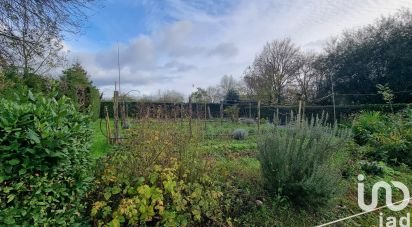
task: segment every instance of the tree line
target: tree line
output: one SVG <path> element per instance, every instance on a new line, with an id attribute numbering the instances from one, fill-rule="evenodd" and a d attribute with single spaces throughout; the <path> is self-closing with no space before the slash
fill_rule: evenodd
<path id="1" fill-rule="evenodd" d="M 259 100 L 263 103 L 273 105 L 294 104 L 301 100 L 309 104 L 329 105 L 335 100 L 338 105 L 375 103 L 376 104 L 387 103 L 382 94 L 392 93 L 391 103 L 409 103 L 412 99 L 412 13 L 408 10 L 401 10 L 396 14 L 378 19 L 375 23 L 353 30 L 346 31 L 337 37 L 329 40 L 320 53 L 305 52 L 290 39 L 274 40 L 265 44 L 253 61 L 244 71 L 239 80 L 230 75 L 223 76 L 218 86 L 198 87 L 190 96 L 193 102 L 235 102 L 242 99 Z M 75 34 L 80 32 L 81 26 L 87 19 L 87 11 L 94 5 L 92 0 L 72 0 L 68 1 L 46 0 L 5 0 L 0 2 L 0 67 L 2 72 L 2 80 L 18 78 L 32 88 L 47 89 L 48 85 L 43 81 L 50 81 L 45 75 L 51 70 L 64 66 L 63 42 L 66 34 Z M 70 80 L 64 75 L 57 81 L 61 82 L 61 89 L 68 94 L 84 94 L 83 90 L 90 91 L 93 95 L 96 91 L 87 74 L 80 64 L 76 63 L 62 73 L 82 74 L 82 79 Z M 159 92 L 157 96 L 144 96 L 139 99 L 148 101 L 179 102 L 187 100 L 184 95 L 173 90 Z M 8 84 L 3 81 L 0 88 Z M 73 87 L 79 90 L 74 92 Z"/>
<path id="2" fill-rule="evenodd" d="M 252 100 L 259 100 L 263 103 L 275 105 L 286 104 L 294 104 L 301 100 L 309 104 L 331 105 L 334 97 L 337 105 L 380 104 L 389 102 L 382 96 L 382 91 L 393 93 L 393 103 L 410 103 L 412 99 L 412 13 L 407 10 L 402 10 L 394 15 L 381 18 L 374 23 L 358 29 L 346 31 L 338 37 L 330 39 L 324 47 L 322 53 L 305 52 L 290 39 L 276 40 L 266 43 L 262 50 L 255 58 L 251 65 L 247 67 L 242 76 L 242 80 L 230 82 L 237 85 L 230 88 L 242 98 Z M 222 85 L 205 89 L 200 88 L 191 95 L 197 100 L 213 102 L 227 100 L 225 96 L 230 95 L 228 90 L 222 89 Z M 220 95 L 215 98 L 215 90 L 221 90 Z"/>

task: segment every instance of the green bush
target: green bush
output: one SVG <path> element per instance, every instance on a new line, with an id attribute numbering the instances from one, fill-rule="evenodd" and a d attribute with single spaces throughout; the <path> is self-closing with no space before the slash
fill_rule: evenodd
<path id="1" fill-rule="evenodd" d="M 139 122 L 139 126 L 127 130 L 129 139 L 102 160 L 96 178 L 94 191 L 89 198 L 94 204 L 90 207 L 90 212 L 93 222 L 99 225 L 116 225 L 141 226 L 150 225 L 173 226 L 226 225 L 227 221 L 223 212 L 224 208 L 224 199 L 220 183 L 212 180 L 207 174 L 205 167 L 196 154 L 198 148 L 197 143 L 201 136 L 200 131 L 204 128 L 193 125 L 191 136 L 187 129 L 180 126 L 180 124 L 160 122 L 150 120 Z"/>
<path id="2" fill-rule="evenodd" d="M 88 178 L 89 154 L 89 139 L 91 133 L 89 127 L 89 117 L 80 114 L 67 98 L 63 97 L 58 100 L 52 97 L 46 97 L 39 95 L 33 95 L 29 90 L 24 97 L 16 95 L 16 100 L 0 99 L 0 159 L 0 201 L 0 225 L 70 225 L 82 221 L 81 213 L 85 205 L 81 200 L 87 189 L 90 178 Z"/>
<path id="3" fill-rule="evenodd" d="M 372 137 L 374 133 L 380 132 L 386 129 L 384 116 L 379 112 L 363 112 L 354 119 L 353 126 L 353 135 L 355 140 L 359 145 L 363 145 L 367 143 Z"/>
<path id="4" fill-rule="evenodd" d="M 359 144 L 368 146 L 370 151 L 365 154 L 365 157 L 374 161 L 383 161 L 390 164 L 397 165 L 404 163 L 411 167 L 412 165 L 412 124 L 411 109 L 409 108 L 397 114 L 390 114 L 384 116 L 377 112 L 367 113 L 369 112 L 363 113 L 356 117 L 353 126 L 353 131 L 355 135 L 355 139 Z"/>
<path id="5" fill-rule="evenodd" d="M 319 119 L 315 121 L 299 123 L 294 122 L 290 123 L 284 128 L 276 128 L 263 134 L 258 144 L 259 155 L 259 159 L 266 188 L 271 192 L 286 197 L 296 205 L 307 206 L 317 206 L 325 204 L 339 193 L 339 184 L 342 178 L 341 171 L 341 166 L 345 162 L 346 156 L 345 152 L 339 152 L 348 139 L 350 134 L 348 130 L 340 130 L 336 127 L 324 126 L 323 120 Z"/>
<path id="6" fill-rule="evenodd" d="M 246 139 L 247 135 L 248 137 L 248 132 L 244 129 L 235 129 L 232 134 L 233 138 L 237 140 L 242 140 Z"/>

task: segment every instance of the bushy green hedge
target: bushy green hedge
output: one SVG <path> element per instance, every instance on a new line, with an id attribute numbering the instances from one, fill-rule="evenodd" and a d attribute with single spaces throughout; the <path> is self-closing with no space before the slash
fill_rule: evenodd
<path id="1" fill-rule="evenodd" d="M 349 130 L 340 130 L 335 127 L 324 126 L 323 121 L 318 118 L 317 123 L 304 122 L 300 123 L 293 122 L 284 128 L 274 128 L 274 130 L 265 133 L 258 144 L 259 156 L 262 172 L 266 187 L 271 193 L 286 197 L 295 204 L 301 206 L 313 207 L 324 205 L 333 198 L 340 192 L 341 172 L 341 167 L 345 161 L 345 157 L 344 153 L 340 153 L 342 147 L 349 137 Z"/>
<path id="2" fill-rule="evenodd" d="M 89 117 L 79 113 L 69 99 L 63 97 L 58 100 L 53 97 L 45 97 L 41 95 L 34 95 L 29 91 L 25 95 L 17 96 L 15 100 L 0 99 L 0 202 L 0 225 L 21 225 L 26 226 L 35 224 L 56 226 L 61 225 L 71 225 L 82 221 L 81 214 L 85 205 L 81 200 L 86 192 L 89 181 L 89 143 L 91 132 L 89 128 Z"/>

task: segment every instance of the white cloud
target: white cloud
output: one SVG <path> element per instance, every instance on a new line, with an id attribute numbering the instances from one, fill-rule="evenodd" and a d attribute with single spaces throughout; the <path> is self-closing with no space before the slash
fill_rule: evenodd
<path id="1" fill-rule="evenodd" d="M 289 37 L 304 49 L 319 51 L 327 39 L 333 35 L 339 35 L 343 30 L 361 26 L 371 23 L 380 16 L 394 13 L 402 7 L 412 8 L 412 1 L 406 0 L 371 0 L 367 1 L 351 0 L 292 0 L 288 1 L 274 0 L 246 0 L 234 1 L 166 0 L 163 8 L 153 1 L 147 1 L 147 11 L 151 13 L 148 19 L 153 31 L 149 34 L 142 34 L 126 43 L 120 43 L 120 54 L 122 83 L 126 89 L 138 89 L 145 94 L 155 93 L 160 89 L 174 89 L 187 94 L 192 91 L 192 85 L 205 87 L 219 83 L 220 78 L 225 74 L 231 74 L 240 79 L 243 70 L 253 61 L 253 59 L 267 41 Z M 88 52 L 74 54 L 88 71 L 94 81 L 102 88 L 111 90 L 117 77 L 117 44 L 113 42 L 113 46 L 99 52 Z M 75 47 L 75 42 L 70 45 Z"/>

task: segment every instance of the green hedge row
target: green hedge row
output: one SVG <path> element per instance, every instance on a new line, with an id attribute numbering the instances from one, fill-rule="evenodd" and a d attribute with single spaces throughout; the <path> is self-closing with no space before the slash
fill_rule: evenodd
<path id="1" fill-rule="evenodd" d="M 0 98 L 0 211 L 0 226 L 7 225 L 14 225 L 29 226 L 34 224 L 39 225 L 49 225 L 53 226 L 70 225 L 84 221 L 82 215 L 85 205 L 82 200 L 87 190 L 90 181 L 89 172 L 90 161 L 89 150 L 91 131 L 89 125 L 90 121 L 89 117 L 79 112 L 67 97 L 63 97 L 56 100 L 52 94 L 50 98 L 28 92 L 23 95 L 16 95 L 14 100 Z"/>

